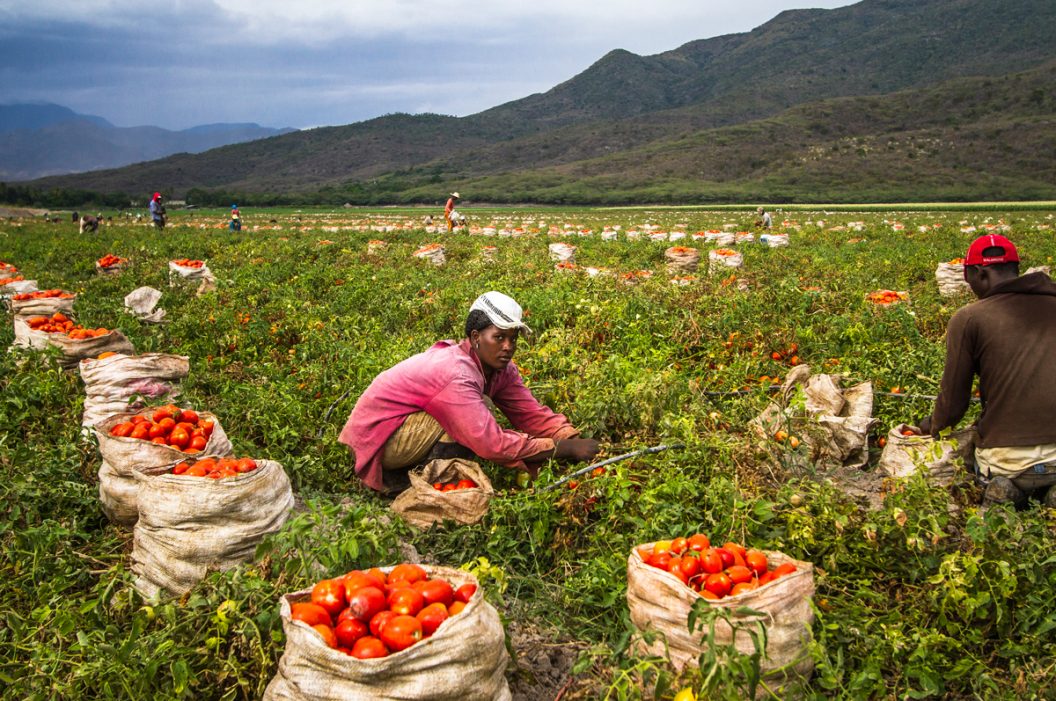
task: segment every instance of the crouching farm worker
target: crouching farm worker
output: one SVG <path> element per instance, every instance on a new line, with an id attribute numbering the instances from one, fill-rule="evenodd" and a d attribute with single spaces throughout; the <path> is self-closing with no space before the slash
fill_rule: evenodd
<path id="1" fill-rule="evenodd" d="M 439 341 L 428 350 L 403 361 L 378 376 L 358 400 L 339 438 L 355 452 L 355 472 L 372 490 L 392 492 L 407 484 L 407 470 L 434 459 L 474 456 L 535 475 L 540 464 L 550 458 L 583 461 L 594 457 L 600 449 L 597 440 L 583 439 L 565 417 L 540 404 L 525 385 L 513 359 L 521 329 L 530 332 L 523 320 L 521 307 L 511 298 L 499 292 L 486 292 L 473 303 L 465 323 L 465 339 Z M 502 429 L 489 408 L 492 403 L 505 415 L 516 430 Z"/>
<path id="2" fill-rule="evenodd" d="M 974 375 L 978 375 L 983 408 L 977 428 L 979 436 L 975 453 L 976 470 L 987 483 L 983 504 L 1007 501 L 1022 503 L 1032 492 L 1047 489 L 1046 504 L 1056 507 L 1056 409 L 1056 365 L 1051 357 L 1056 344 L 1056 284 L 1042 271 L 1019 277 L 1019 255 L 1011 241 L 1001 235 L 985 235 L 972 242 L 964 261 L 964 278 L 979 300 L 958 310 L 949 321 L 947 332 L 947 353 L 940 391 L 932 415 L 920 423 L 921 432 L 937 436 L 940 430 L 957 425 L 969 406 Z"/>

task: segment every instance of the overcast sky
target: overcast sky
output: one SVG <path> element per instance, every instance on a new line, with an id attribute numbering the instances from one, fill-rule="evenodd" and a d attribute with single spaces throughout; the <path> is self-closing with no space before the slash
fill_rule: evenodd
<path id="1" fill-rule="evenodd" d="M 137 0 L 0 0 L 0 103 L 47 101 L 67 106 L 79 112 L 101 116 L 120 126 L 151 124 L 173 129 L 214 122 L 256 122 L 266 126 L 304 127 L 345 124 L 395 112 L 466 115 L 549 88 L 577 74 L 612 49 L 622 48 L 644 56 L 672 49 L 692 40 L 752 30 L 785 9 L 808 7 L 834 8 L 851 4 L 848 0 L 603 0 L 221 0 L 175 0 L 147 3 Z"/>

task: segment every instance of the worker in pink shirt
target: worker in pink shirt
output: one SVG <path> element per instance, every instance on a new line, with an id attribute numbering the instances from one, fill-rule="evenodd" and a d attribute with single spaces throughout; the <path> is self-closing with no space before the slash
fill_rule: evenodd
<path id="1" fill-rule="evenodd" d="M 474 456 L 535 475 L 540 464 L 551 458 L 578 461 L 588 461 L 600 451 L 598 441 L 578 437 L 579 433 L 565 417 L 540 404 L 525 385 L 513 359 L 521 330 L 531 333 L 522 319 L 522 308 L 509 296 L 492 290 L 476 298 L 465 323 L 465 339 L 439 341 L 428 350 L 403 361 L 377 376 L 358 400 L 338 439 L 355 453 L 355 471 L 366 485 L 377 491 L 393 491 L 406 482 L 406 471 L 431 459 Z M 507 417 L 515 430 L 501 428 L 488 405 L 492 403 Z"/>

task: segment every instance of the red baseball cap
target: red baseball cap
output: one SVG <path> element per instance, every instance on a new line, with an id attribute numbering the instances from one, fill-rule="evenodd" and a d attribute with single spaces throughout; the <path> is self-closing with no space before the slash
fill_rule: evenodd
<path id="1" fill-rule="evenodd" d="M 995 234 L 990 234 L 979 237 L 971 243 L 964 260 L 964 266 L 982 265 L 983 266 L 1020 261 L 1017 250 L 1011 241 L 1006 237 Z M 1002 254 L 995 256 L 984 256 L 983 251 L 989 248 L 1002 248 Z"/>

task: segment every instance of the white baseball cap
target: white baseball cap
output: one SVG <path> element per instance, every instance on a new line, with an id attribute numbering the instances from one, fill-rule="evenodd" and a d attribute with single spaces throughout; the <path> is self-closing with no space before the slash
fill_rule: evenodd
<path id="1" fill-rule="evenodd" d="M 500 292 L 490 291 L 479 296 L 471 306 L 470 311 L 480 310 L 484 312 L 494 326 L 504 330 L 515 329 L 524 329 L 527 334 L 532 333 L 530 327 L 522 321 L 522 307 L 510 297 Z"/>

